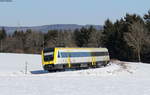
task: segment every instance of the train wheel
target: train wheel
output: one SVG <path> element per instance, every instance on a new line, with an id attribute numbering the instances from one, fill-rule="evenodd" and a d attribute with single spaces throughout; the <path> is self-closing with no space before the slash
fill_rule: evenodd
<path id="1" fill-rule="evenodd" d="M 48 70 L 48 72 L 56 72 L 58 70 Z"/>

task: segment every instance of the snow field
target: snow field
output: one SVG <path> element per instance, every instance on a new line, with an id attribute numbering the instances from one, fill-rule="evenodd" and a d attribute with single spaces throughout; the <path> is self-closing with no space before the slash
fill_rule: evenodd
<path id="1" fill-rule="evenodd" d="M 150 95 L 150 66 L 149 64 L 137 63 L 130 63 L 125 62 L 125 64 L 126 68 L 125 68 L 117 62 L 109 63 L 112 64 L 106 67 L 105 67 L 93 69 L 87 69 L 85 70 L 73 71 L 57 72 L 49 73 L 43 70 L 41 63 L 41 56 L 39 55 L 17 54 L 1 53 L 0 54 L 0 95 L 61 95 L 114 95 Z M 25 62 L 29 63 L 28 64 L 28 73 L 24 75 Z"/>

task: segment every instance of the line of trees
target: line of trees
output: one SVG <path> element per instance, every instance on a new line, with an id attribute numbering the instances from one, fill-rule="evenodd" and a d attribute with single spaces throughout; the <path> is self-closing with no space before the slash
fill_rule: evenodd
<path id="1" fill-rule="evenodd" d="M 102 40 L 104 46 L 108 48 L 109 52 L 110 52 L 111 58 L 116 58 L 122 60 L 131 61 L 135 61 L 150 62 L 150 11 L 142 17 L 136 14 L 125 14 L 127 15 L 119 20 L 118 20 L 113 23 L 108 19 L 105 23 L 104 28 L 103 34 L 104 36 Z"/>
<path id="2" fill-rule="evenodd" d="M 100 45 L 100 37 L 102 32 L 98 31 L 92 26 L 88 28 L 86 28 L 82 27 L 81 29 L 77 29 L 73 31 L 69 30 L 50 30 L 46 33 L 42 33 L 42 32 L 29 29 L 25 31 L 20 30 L 16 30 L 12 35 L 8 35 L 6 32 L 5 28 L 2 28 L 0 31 L 0 51 L 3 52 L 20 53 L 40 53 L 43 48 L 56 47 L 99 47 Z M 94 38 L 97 37 L 97 39 Z"/>
<path id="3" fill-rule="evenodd" d="M 43 48 L 52 47 L 107 47 L 109 51 L 111 59 L 112 58 L 113 58 L 126 61 L 135 61 L 150 62 L 150 12 L 149 10 L 148 13 L 147 13 L 142 17 L 136 14 L 126 14 L 126 16 L 120 19 L 113 22 L 108 19 L 106 20 L 104 25 L 104 29 L 100 31 L 92 27 L 92 26 L 88 28 L 83 27 L 80 29 L 75 29 L 74 31 L 68 30 L 50 30 L 46 33 L 42 33 L 42 32 L 29 29 L 25 31 L 17 30 L 11 35 L 7 34 L 5 30 L 5 28 L 0 29 L 0 51 L 3 52 L 24 53 L 40 53 Z"/>

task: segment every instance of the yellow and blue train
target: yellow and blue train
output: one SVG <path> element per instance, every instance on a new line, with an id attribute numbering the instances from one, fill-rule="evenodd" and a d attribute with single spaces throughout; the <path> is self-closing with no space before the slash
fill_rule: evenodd
<path id="1" fill-rule="evenodd" d="M 75 69 L 81 68 L 98 67 L 103 66 L 101 65 L 106 65 L 109 61 L 110 60 L 109 55 L 107 48 L 63 48 L 57 47 L 55 48 L 46 48 L 42 50 L 42 63 L 44 70 L 52 71 L 55 70 L 59 70 L 69 68 L 77 68 Z"/>

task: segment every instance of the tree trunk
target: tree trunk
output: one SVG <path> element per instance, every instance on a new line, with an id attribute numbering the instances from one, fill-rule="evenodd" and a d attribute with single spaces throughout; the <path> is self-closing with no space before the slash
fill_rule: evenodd
<path id="1" fill-rule="evenodd" d="M 0 41 L 0 50 L 2 53 L 3 49 L 3 44 L 1 39 Z"/>
<path id="2" fill-rule="evenodd" d="M 138 61 L 141 62 L 140 50 L 138 48 Z"/>

